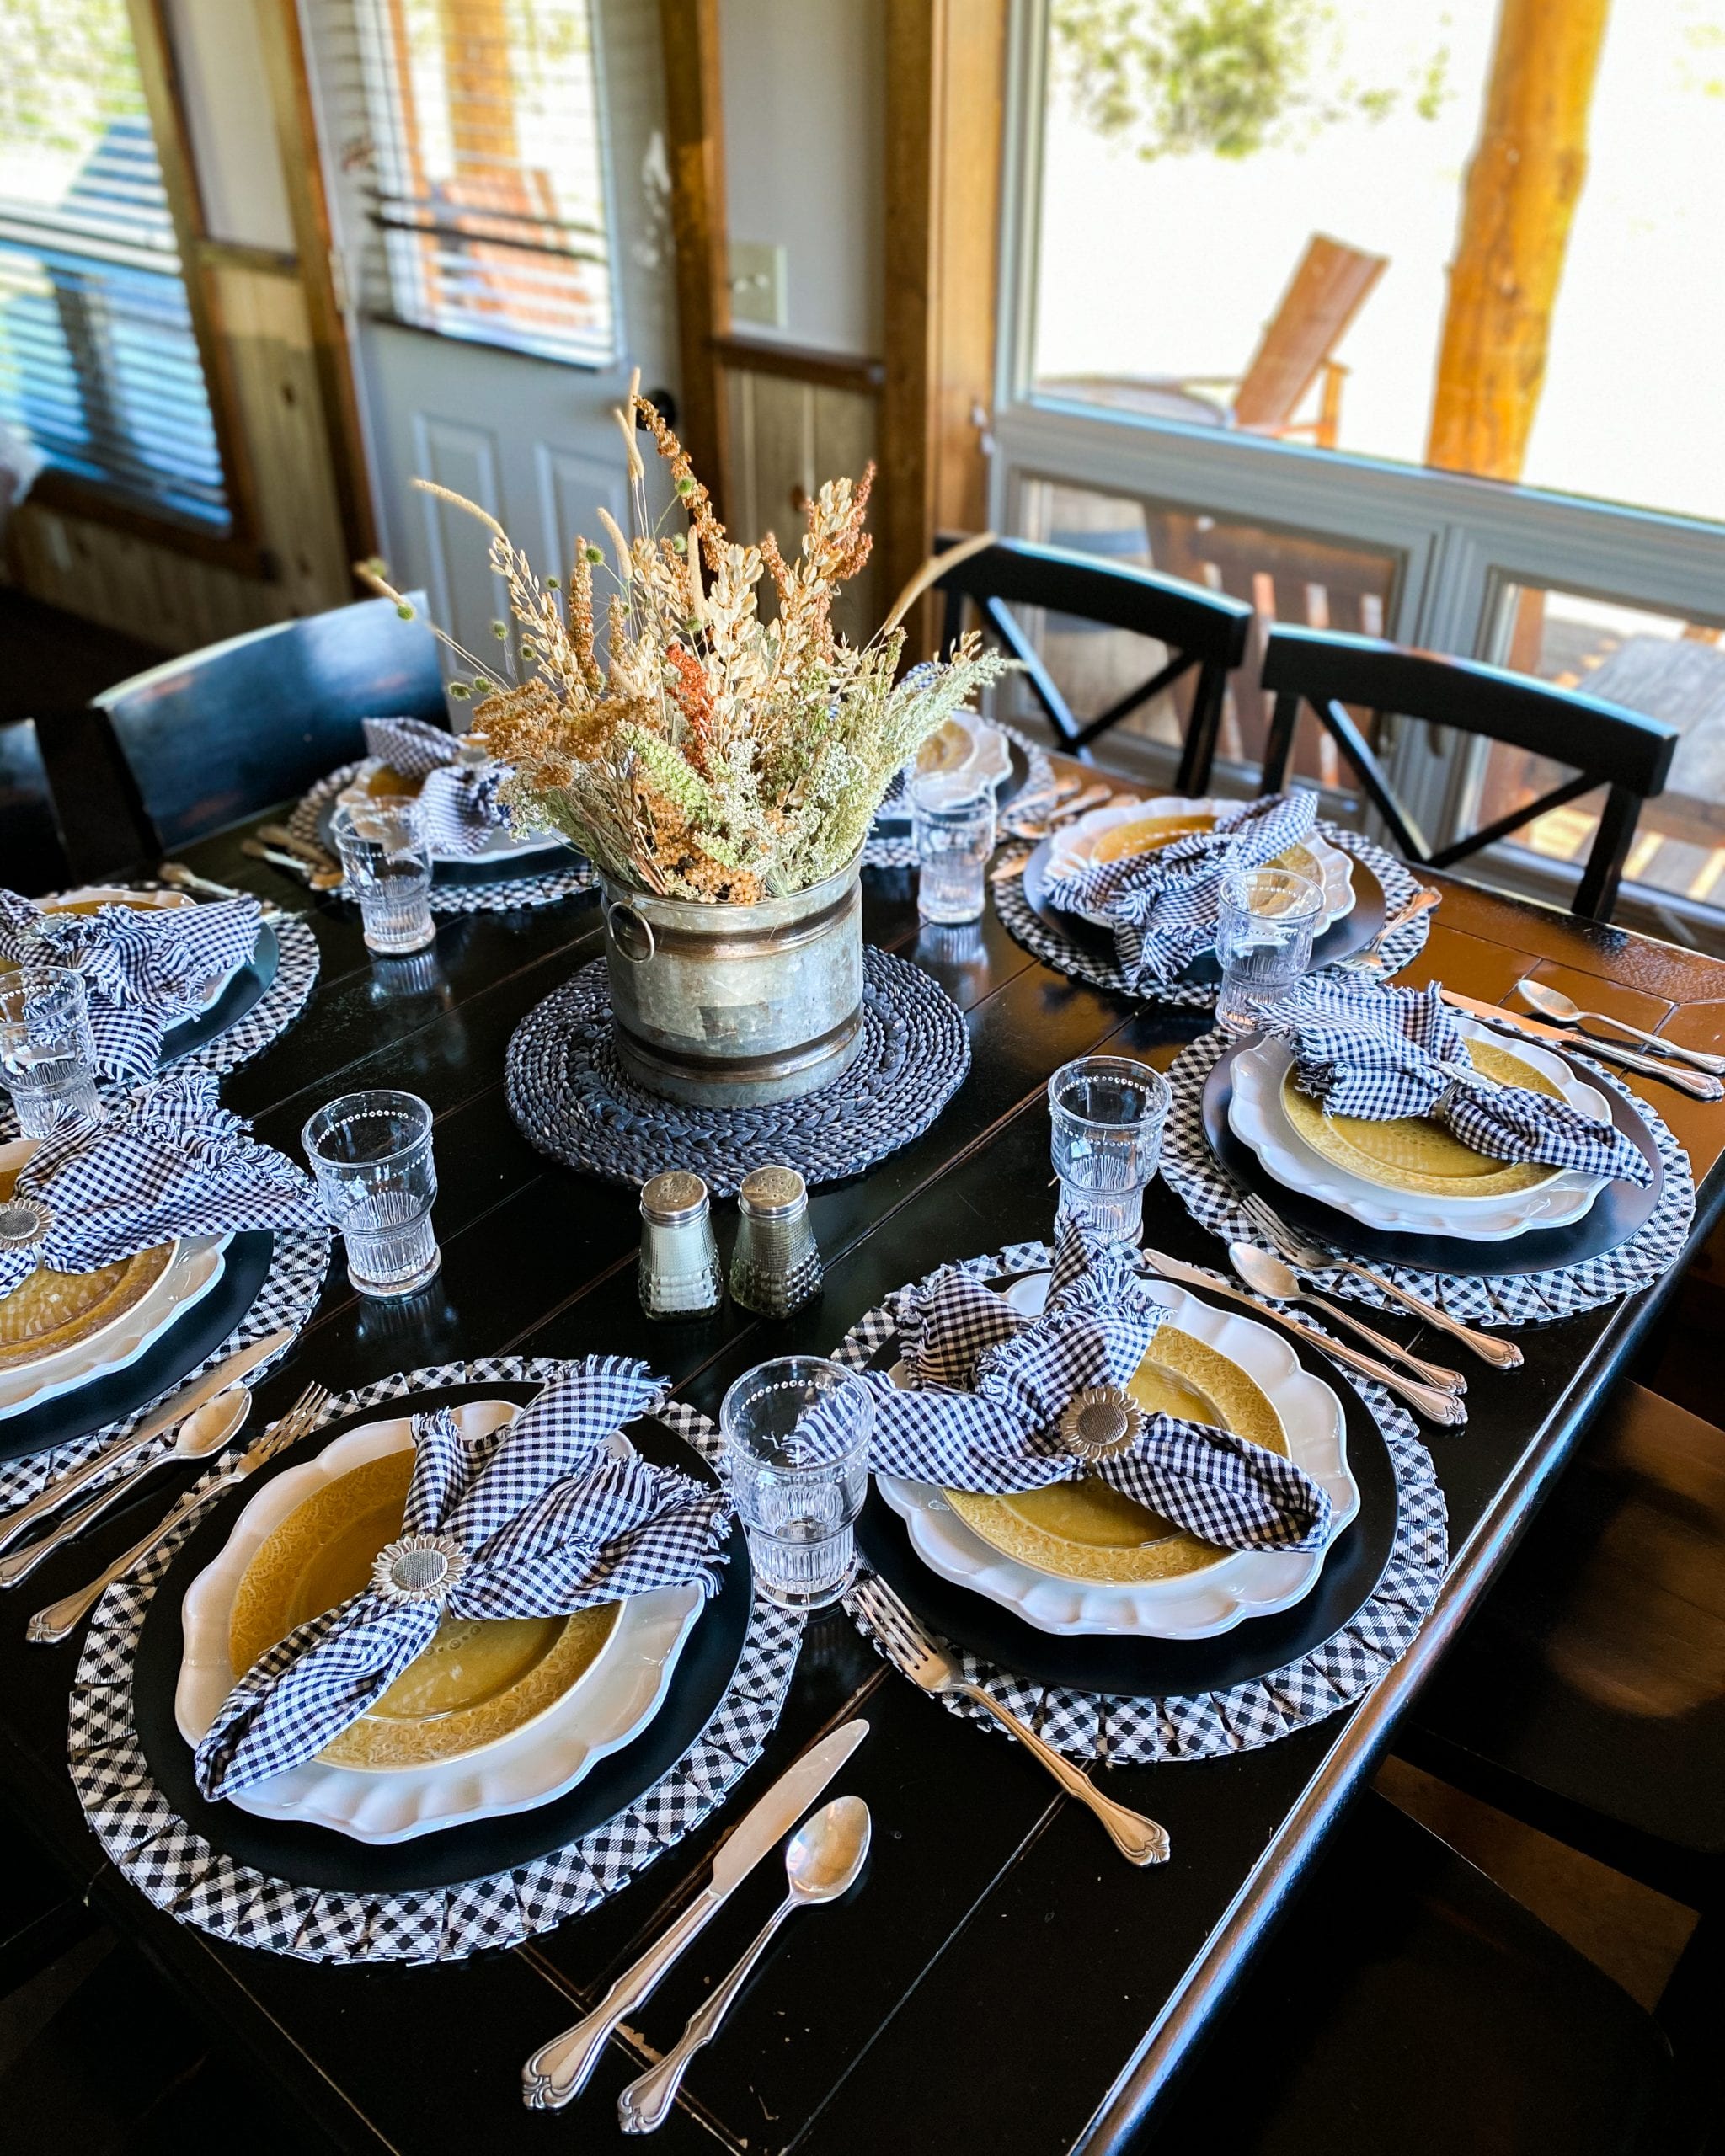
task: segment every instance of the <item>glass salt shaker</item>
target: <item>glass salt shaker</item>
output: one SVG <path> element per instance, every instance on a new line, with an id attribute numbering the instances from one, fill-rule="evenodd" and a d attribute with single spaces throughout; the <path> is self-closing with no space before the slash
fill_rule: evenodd
<path id="1" fill-rule="evenodd" d="M 806 1184 L 801 1174 L 788 1166 L 773 1165 L 756 1168 L 745 1177 L 739 1189 L 739 1231 L 731 1267 L 730 1288 L 733 1300 L 742 1308 L 767 1317 L 785 1317 L 810 1300 L 822 1289 L 823 1268 L 809 1216 Z"/>
<path id="2" fill-rule="evenodd" d="M 651 1319 L 683 1319 L 709 1315 L 718 1309 L 724 1289 L 706 1183 L 697 1173 L 672 1170 L 650 1177 L 640 1191 L 640 1210 L 643 1224 L 638 1283 L 642 1307 Z"/>

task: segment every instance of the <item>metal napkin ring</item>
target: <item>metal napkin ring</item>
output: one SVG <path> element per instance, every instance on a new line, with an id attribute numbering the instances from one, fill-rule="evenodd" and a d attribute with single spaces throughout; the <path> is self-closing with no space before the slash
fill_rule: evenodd
<path id="1" fill-rule="evenodd" d="M 1141 1412 L 1129 1393 L 1114 1385 L 1087 1388 L 1076 1396 L 1063 1412 L 1056 1428 L 1066 1450 L 1087 1462 L 1101 1461 L 1130 1449 L 1144 1427 Z"/>
<path id="2" fill-rule="evenodd" d="M 468 1566 L 469 1554 L 452 1535 L 437 1534 L 406 1535 L 385 1546 L 374 1559 L 371 1572 L 371 1588 L 385 1601 L 395 1605 L 423 1601 L 443 1602 Z"/>
<path id="3" fill-rule="evenodd" d="M 0 1203 L 0 1251 L 31 1248 L 45 1241 L 54 1221 L 53 1209 L 44 1201 L 31 1196 L 15 1193 Z"/>

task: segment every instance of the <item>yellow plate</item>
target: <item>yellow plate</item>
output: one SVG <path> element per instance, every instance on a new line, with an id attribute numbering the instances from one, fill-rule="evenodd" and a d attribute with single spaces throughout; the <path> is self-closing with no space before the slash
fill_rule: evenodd
<path id="1" fill-rule="evenodd" d="M 1411 1117 L 1378 1122 L 1327 1114 L 1319 1103 L 1298 1090 L 1291 1064 L 1283 1083 L 1283 1102 L 1295 1132 L 1311 1149 L 1332 1164 L 1378 1187 L 1404 1193 L 1472 1198 L 1516 1193 L 1539 1188 L 1563 1171 L 1535 1162 L 1505 1162 L 1477 1152 L 1432 1119 Z M 1561 1087 L 1507 1049 L 1474 1039 L 1467 1044 L 1474 1065 L 1487 1078 L 1562 1098 Z"/>
<path id="2" fill-rule="evenodd" d="M 61 902 L 49 902 L 41 907 L 42 913 L 96 915 L 107 905 L 121 905 L 139 910 L 174 910 L 198 903 L 187 894 L 178 892 L 131 892 L 115 889 L 99 896 L 74 899 Z"/>
<path id="3" fill-rule="evenodd" d="M 87 1273 L 66 1273 L 40 1266 L 0 1301 L 0 1372 L 18 1369 L 94 1337 L 137 1305 L 162 1277 L 173 1254 L 173 1244 L 158 1246 Z M 18 1170 L 0 1170 L 0 1201 L 10 1195 Z"/>
<path id="4" fill-rule="evenodd" d="M 921 774 L 937 773 L 957 770 L 969 762 L 975 752 L 975 744 L 972 733 L 949 718 L 923 743 L 916 755 L 916 770 Z"/>
<path id="5" fill-rule="evenodd" d="M 400 1769 L 453 1760 L 515 1733 L 556 1705 L 590 1666 L 616 1625 L 621 1605 L 612 1603 L 565 1617 L 478 1620 L 445 1618 L 426 1650 L 398 1677 L 370 1711 L 316 1755 L 323 1763 L 370 1770 Z M 241 1673 L 294 1627 L 362 1590 L 377 1553 L 398 1534 L 415 1455 L 410 1447 L 366 1463 L 315 1491 L 280 1524 L 256 1551 L 238 1585 L 230 1625 L 230 1655 L 234 1671 Z"/>
<path id="6" fill-rule="evenodd" d="M 386 798 L 418 798 L 425 782 L 424 776 L 409 776 L 398 771 L 386 764 L 379 764 L 364 776 L 360 782 L 364 792 L 370 796 Z"/>
<path id="7" fill-rule="evenodd" d="M 1178 1577 L 1209 1566 L 1226 1553 L 1122 1494 L 1098 1478 L 1087 1477 L 1033 1492 L 1000 1497 L 952 1490 L 943 1492 L 955 1512 L 983 1540 L 1004 1555 L 1055 1577 L 1081 1582 L 1124 1585 Z M 1142 1408 L 1219 1426 L 1285 1456 L 1289 1449 L 1285 1433 L 1274 1403 L 1245 1370 L 1204 1342 L 1164 1323 L 1129 1389 Z"/>
<path id="8" fill-rule="evenodd" d="M 1143 818 L 1116 825 L 1100 835 L 1091 850 L 1090 861 L 1097 866 L 1136 853 L 1156 851 L 1183 838 L 1213 830 L 1216 820 L 1213 813 Z M 1295 844 L 1277 857 L 1274 864 L 1302 874 L 1322 887 L 1323 878 L 1320 864 L 1305 846 Z"/>

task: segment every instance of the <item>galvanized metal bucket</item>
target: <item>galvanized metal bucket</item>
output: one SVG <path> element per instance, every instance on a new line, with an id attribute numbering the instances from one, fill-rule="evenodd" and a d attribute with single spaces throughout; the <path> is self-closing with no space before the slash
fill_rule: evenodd
<path id="1" fill-rule="evenodd" d="M 746 905 L 654 897 L 601 874 L 606 956 L 617 1057 L 626 1070 L 644 1088 L 674 1101 L 702 1107 L 752 1107 L 796 1098 L 833 1082 L 848 1068 L 862 1046 L 860 856 L 843 870 L 795 896 Z"/>

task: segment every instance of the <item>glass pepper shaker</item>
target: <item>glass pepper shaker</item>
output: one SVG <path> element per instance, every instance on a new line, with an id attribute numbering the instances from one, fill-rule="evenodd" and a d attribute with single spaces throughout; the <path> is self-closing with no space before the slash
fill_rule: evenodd
<path id="1" fill-rule="evenodd" d="M 718 1310 L 724 1291 L 706 1182 L 699 1175 L 687 1171 L 670 1171 L 651 1177 L 640 1191 L 640 1214 L 644 1220 L 637 1286 L 643 1308 L 651 1319 L 704 1317 Z"/>
<path id="2" fill-rule="evenodd" d="M 744 1179 L 739 1189 L 739 1230 L 730 1273 L 731 1295 L 739 1306 L 769 1318 L 787 1316 L 820 1292 L 824 1271 L 809 1217 L 806 1185 L 801 1174 L 788 1166 L 772 1165 L 753 1169 Z"/>

